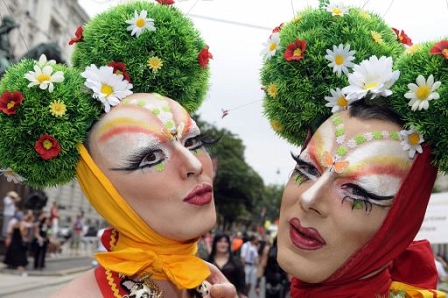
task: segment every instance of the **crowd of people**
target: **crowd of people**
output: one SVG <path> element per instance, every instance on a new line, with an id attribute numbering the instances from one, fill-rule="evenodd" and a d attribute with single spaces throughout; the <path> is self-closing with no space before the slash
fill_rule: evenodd
<path id="1" fill-rule="evenodd" d="M 276 237 L 272 237 L 266 234 L 262 237 L 258 232 L 243 233 L 239 231 L 235 233 L 227 233 L 217 231 L 212 236 L 209 232 L 201 237 L 199 246 L 207 248 L 207 252 L 202 251 L 200 254 L 201 258 L 217 266 L 219 269 L 235 287 L 240 298 L 249 297 L 250 293 L 258 295 L 262 294 L 261 290 L 264 290 L 263 297 L 270 298 L 279 298 L 288 297 L 289 289 L 289 282 L 290 278 L 286 272 L 280 268 L 276 260 L 277 254 Z"/>
<path id="2" fill-rule="evenodd" d="M 55 201 L 50 207 L 39 210 L 24 209 L 22 199 L 16 191 L 9 191 L 3 199 L 4 205 L 3 213 L 4 215 L 3 227 L 4 233 L 2 239 L 6 248 L 3 262 L 8 269 L 14 269 L 23 276 L 27 276 L 26 268 L 31 268 L 35 270 L 43 270 L 45 266 L 46 257 L 60 257 L 62 252 L 62 245 L 69 240 L 70 254 L 79 255 L 81 236 L 83 233 L 84 223 L 80 212 L 72 223 L 70 229 L 69 237 L 59 237 L 58 232 L 59 209 Z M 33 259 L 32 264 L 29 264 L 29 258 Z"/>

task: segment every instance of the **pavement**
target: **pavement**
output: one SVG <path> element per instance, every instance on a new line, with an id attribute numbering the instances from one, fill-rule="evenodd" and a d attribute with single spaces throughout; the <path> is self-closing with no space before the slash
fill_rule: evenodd
<path id="1" fill-rule="evenodd" d="M 46 287 L 67 283 L 80 274 L 88 270 L 93 268 L 92 262 L 93 258 L 89 256 L 64 256 L 57 258 L 48 258 L 46 261 L 46 267 L 42 270 L 27 269 L 23 275 L 14 269 L 7 269 L 4 264 L 0 264 L 0 297 L 21 292 L 27 292 L 31 290 Z M 32 261 L 31 259 L 28 267 L 32 267 Z"/>

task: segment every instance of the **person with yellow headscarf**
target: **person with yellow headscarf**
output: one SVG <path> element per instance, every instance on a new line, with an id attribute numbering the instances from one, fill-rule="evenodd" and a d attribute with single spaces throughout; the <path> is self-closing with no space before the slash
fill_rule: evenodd
<path id="1" fill-rule="evenodd" d="M 1 168 L 16 180 L 36 188 L 59 185 L 76 178 L 89 201 L 102 217 L 112 226 L 103 233 L 101 240 L 107 251 L 94 255 L 100 266 L 75 279 L 52 297 L 236 297 L 236 290 L 215 267 L 196 256 L 198 238 L 214 226 L 216 217 L 213 195 L 213 168 L 211 159 L 205 147 L 215 142 L 204 136 L 190 115 L 197 110 L 206 94 L 209 75 L 208 63 L 212 56 L 209 49 L 189 19 L 172 5 L 135 1 L 111 8 L 79 27 L 70 43 L 75 45 L 71 68 L 41 56 L 39 61 L 26 59 L 10 68 L 0 83 L 0 122 L 4 135 L 0 142 Z"/>

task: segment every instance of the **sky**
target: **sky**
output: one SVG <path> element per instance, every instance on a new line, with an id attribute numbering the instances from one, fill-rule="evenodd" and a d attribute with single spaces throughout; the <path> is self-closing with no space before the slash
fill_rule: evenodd
<path id="1" fill-rule="evenodd" d="M 263 114 L 262 103 L 263 95 L 260 82 L 259 73 L 262 63 L 261 51 L 273 28 L 283 22 L 291 20 L 296 12 L 308 6 L 318 7 L 318 0 L 185 0 L 181 1 L 177 0 L 175 5 L 191 18 L 210 48 L 213 58 L 210 62 L 211 79 L 209 92 L 198 112 L 203 120 L 230 131 L 242 140 L 246 148 L 245 153 L 246 162 L 261 176 L 266 184 L 285 184 L 295 164 L 289 153 L 298 153 L 298 148 L 288 143 L 275 134 Z M 343 4 L 358 6 L 381 15 L 390 26 L 405 31 L 414 43 L 434 40 L 448 36 L 448 0 L 427 0 L 423 1 L 413 0 L 345 0 Z M 125 0 L 120 0 L 77 0 L 91 17 Z M 222 109 L 229 110 L 229 114 L 222 119 Z"/>

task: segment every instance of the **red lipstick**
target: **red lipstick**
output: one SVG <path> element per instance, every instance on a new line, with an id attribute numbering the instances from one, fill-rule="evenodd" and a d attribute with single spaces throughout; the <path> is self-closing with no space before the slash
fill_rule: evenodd
<path id="1" fill-rule="evenodd" d="M 289 221 L 290 227 L 290 238 L 293 244 L 299 248 L 305 250 L 316 250 L 321 248 L 326 245 L 326 243 L 317 230 L 313 228 L 307 228 L 302 226 L 299 219 L 294 218 Z"/>
<path id="2" fill-rule="evenodd" d="M 213 189 L 211 185 L 207 184 L 203 184 L 203 185 L 195 187 L 184 199 L 183 201 L 188 203 L 191 204 L 201 206 L 208 204 L 212 201 L 213 197 Z"/>

